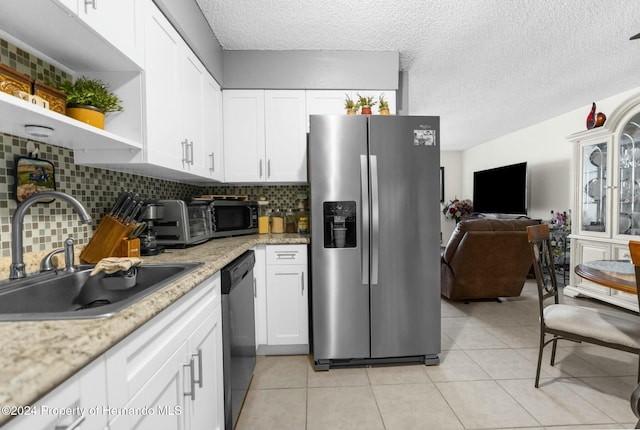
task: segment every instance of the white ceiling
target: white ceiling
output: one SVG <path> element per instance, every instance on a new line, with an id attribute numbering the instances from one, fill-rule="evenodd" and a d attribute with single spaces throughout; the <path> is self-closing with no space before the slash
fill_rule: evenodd
<path id="1" fill-rule="evenodd" d="M 640 32 L 640 4 L 635 0 L 353 0 L 268 0 L 264 1 L 234 0 L 197 0 L 224 50 L 391 50 L 400 52 L 401 68 L 409 73 L 409 115 L 440 115 L 442 150 L 460 150 L 512 132 L 618 93 L 640 86 L 640 40 L 628 41 L 631 36 Z"/>

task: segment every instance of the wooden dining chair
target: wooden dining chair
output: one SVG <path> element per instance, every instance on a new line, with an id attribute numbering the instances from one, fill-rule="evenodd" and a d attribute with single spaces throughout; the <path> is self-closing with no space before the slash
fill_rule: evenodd
<path id="1" fill-rule="evenodd" d="M 548 225 L 542 224 L 527 227 L 528 237 L 538 290 L 540 319 L 540 336 L 538 360 L 536 374 L 535 385 L 537 389 L 539 382 L 542 356 L 544 347 L 550 343 L 553 343 L 550 364 L 554 365 L 558 339 L 589 343 L 636 354 L 640 356 L 640 317 L 613 309 L 598 309 L 560 303 Z M 640 383 L 640 360 L 638 370 L 638 380 Z M 547 334 L 552 335 L 549 339 L 545 340 Z"/>

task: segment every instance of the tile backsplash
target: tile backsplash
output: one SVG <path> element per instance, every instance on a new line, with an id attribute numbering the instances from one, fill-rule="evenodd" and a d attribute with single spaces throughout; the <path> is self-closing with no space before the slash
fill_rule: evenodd
<path id="1" fill-rule="evenodd" d="M 287 209 L 297 207 L 299 193 L 309 194 L 309 186 L 233 186 L 223 185 L 198 186 L 91 167 L 81 166 L 74 163 L 73 150 L 36 142 L 39 152 L 38 157 L 54 163 L 56 189 L 76 197 L 85 206 L 92 217 L 92 222 L 89 226 L 82 225 L 71 207 L 65 202 L 55 201 L 48 204 L 38 204 L 29 209 L 24 226 L 24 253 L 47 251 L 61 246 L 67 237 L 72 236 L 78 245 L 86 245 L 103 216 L 110 210 L 120 192 L 125 189 L 137 192 L 143 199 L 180 199 L 189 200 L 193 197 L 205 194 L 248 195 L 252 200 L 264 195 L 270 203 L 269 208 Z M 0 133 L 0 258 L 10 256 L 11 220 L 18 204 L 14 197 L 15 163 L 16 157 L 27 155 L 27 139 Z M 41 59 L 0 38 L 0 62 L 45 83 L 55 83 L 72 79 L 70 75 Z"/>
<path id="2" fill-rule="evenodd" d="M 39 150 L 39 157 L 53 163 L 55 167 L 56 189 L 76 197 L 87 209 L 93 219 L 91 225 L 86 226 L 81 224 L 73 210 L 66 202 L 55 201 L 48 204 L 39 204 L 32 207 L 25 218 L 24 232 L 24 252 L 39 252 L 61 247 L 67 237 L 72 236 L 80 246 L 86 244 L 102 218 L 111 208 L 120 192 L 125 189 L 137 192 L 143 199 L 180 199 L 189 200 L 194 197 L 205 194 L 228 195 L 247 195 L 251 199 L 257 199 L 262 195 L 268 200 L 270 208 L 284 209 L 297 208 L 299 194 L 309 195 L 309 186 L 231 186 L 227 185 L 205 186 L 198 186 L 74 164 L 73 150 L 42 143 L 35 143 Z M 12 217 L 18 204 L 14 196 L 14 170 L 16 157 L 27 155 L 27 139 L 0 133 L 0 218 L 0 257 L 10 256 L 10 228 Z"/>

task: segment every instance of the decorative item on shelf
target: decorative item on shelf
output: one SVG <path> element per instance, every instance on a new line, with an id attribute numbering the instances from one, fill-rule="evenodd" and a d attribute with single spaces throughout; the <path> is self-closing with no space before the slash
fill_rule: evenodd
<path id="1" fill-rule="evenodd" d="M 462 218 L 470 216 L 473 210 L 473 205 L 471 199 L 466 199 L 460 200 L 455 198 L 444 205 L 443 213 L 447 219 L 454 219 L 457 224 Z"/>
<path id="2" fill-rule="evenodd" d="M 65 93 L 59 90 L 41 82 L 35 81 L 33 84 L 33 94 L 45 100 L 49 103 L 49 109 L 56 112 L 65 115 L 66 99 L 67 97 Z"/>
<path id="3" fill-rule="evenodd" d="M 22 91 L 31 94 L 32 85 L 32 81 L 30 77 L 15 70 L 3 64 L 0 64 L 0 91 L 12 95 L 16 95 L 16 92 Z"/>
<path id="4" fill-rule="evenodd" d="M 371 109 L 377 102 L 373 100 L 373 97 L 362 96 L 359 94 L 357 94 L 358 98 L 357 107 L 358 105 L 361 109 L 361 114 L 365 115 L 369 115 L 372 113 Z"/>
<path id="5" fill-rule="evenodd" d="M 346 97 L 345 102 L 345 107 L 347 115 L 356 115 L 358 106 L 351 98 L 348 94 L 345 93 Z"/>
<path id="6" fill-rule="evenodd" d="M 57 88 L 66 93 L 67 97 L 66 102 L 66 115 L 75 119 L 104 130 L 104 119 L 105 113 L 122 111 L 121 101 L 116 95 L 109 91 L 107 86 L 99 80 L 82 76 L 73 83 L 66 81 Z"/>
<path id="7" fill-rule="evenodd" d="M 43 98 L 29 93 L 24 91 L 14 91 L 13 95 L 27 102 L 45 109 L 49 109 L 50 105 L 48 101 Z"/>
<path id="8" fill-rule="evenodd" d="M 606 120 L 606 115 L 601 112 L 596 113 L 596 103 L 593 101 L 591 110 L 588 115 L 586 119 L 586 126 L 588 130 L 595 128 L 603 126 Z"/>
<path id="9" fill-rule="evenodd" d="M 378 103 L 379 107 L 379 114 L 382 115 L 390 115 L 389 104 L 387 103 L 389 102 L 384 99 L 384 93 L 382 93 L 379 97 Z"/>

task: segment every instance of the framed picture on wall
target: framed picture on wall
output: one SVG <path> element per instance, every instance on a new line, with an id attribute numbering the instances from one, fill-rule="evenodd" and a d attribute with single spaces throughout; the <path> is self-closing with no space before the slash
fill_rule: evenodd
<path id="1" fill-rule="evenodd" d="M 441 166 L 440 169 L 440 202 L 444 202 L 445 201 L 444 194 L 444 167 Z"/>
<path id="2" fill-rule="evenodd" d="M 19 203 L 31 195 L 44 190 L 55 190 L 55 168 L 53 163 L 45 160 L 26 157 L 17 157 L 15 164 L 15 198 Z M 44 199 L 40 202 L 45 203 L 53 201 L 53 199 Z"/>

